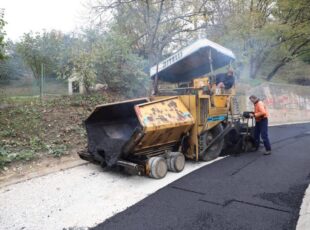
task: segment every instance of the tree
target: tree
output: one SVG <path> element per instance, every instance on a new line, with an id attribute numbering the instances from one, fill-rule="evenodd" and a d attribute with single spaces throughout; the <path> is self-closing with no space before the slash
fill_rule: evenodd
<path id="1" fill-rule="evenodd" d="M 275 26 L 271 16 L 273 8 L 273 0 L 253 0 L 249 1 L 239 0 L 232 0 L 226 1 L 222 0 L 212 1 L 211 9 L 213 9 L 212 18 L 210 21 L 207 31 L 212 40 L 217 41 L 233 50 L 237 55 L 237 59 L 239 70 L 243 75 L 247 75 L 251 78 L 256 78 L 264 65 L 266 58 L 270 55 L 271 51 L 270 48 L 274 41 L 275 34 L 274 30 Z"/>
<path id="2" fill-rule="evenodd" d="M 6 53 L 7 58 L 3 59 L 5 60 L 0 61 L 0 79 L 3 80 L 16 80 L 21 78 L 27 71 L 27 69 L 23 62 L 23 60 L 21 56 L 16 52 L 16 45 L 13 41 L 9 40 L 6 43 Z"/>
<path id="3" fill-rule="evenodd" d="M 30 68 L 35 79 L 38 80 L 41 75 L 41 65 L 44 64 L 45 76 L 52 77 L 57 77 L 59 62 L 64 61 L 60 59 L 60 57 L 62 52 L 66 52 L 64 47 L 68 44 L 65 43 L 66 35 L 58 31 L 53 30 L 49 32 L 45 31 L 41 33 L 37 32 L 37 33 L 30 32 L 24 34 L 20 42 L 17 43 L 17 51 L 22 57 L 26 65 Z"/>
<path id="4" fill-rule="evenodd" d="M 113 27 L 109 34 L 106 34 L 99 39 L 94 46 L 94 53 L 96 57 L 96 67 L 98 75 L 97 79 L 103 83 L 106 83 L 110 89 L 116 91 L 121 92 L 125 92 L 126 95 L 131 96 L 139 94 L 141 95 L 141 92 L 146 92 L 145 86 L 146 88 L 147 74 L 143 70 L 146 66 L 146 61 L 141 57 L 134 53 L 130 45 L 131 45 L 132 41 L 125 37 L 120 34 L 117 27 Z"/>
<path id="5" fill-rule="evenodd" d="M 296 58 L 305 57 L 310 55 L 310 6 L 308 0 L 297 0 L 293 2 L 288 0 L 278 0 L 277 3 L 278 3 L 274 15 L 279 18 L 278 38 L 278 42 L 274 44 L 276 48 L 284 50 L 284 51 L 274 67 L 272 69 L 267 76 L 267 80 L 271 80 L 280 69 L 288 63 L 296 59 Z"/>
<path id="6" fill-rule="evenodd" d="M 5 57 L 5 46 L 4 37 L 6 33 L 5 34 L 4 27 L 6 23 L 4 20 L 4 9 L 1 9 L 0 7 L 0 61 L 4 59 Z"/>
<path id="7" fill-rule="evenodd" d="M 264 76 L 268 81 L 273 78 L 280 68 L 299 57 L 305 58 L 309 52 L 309 26 L 310 28 L 309 17 L 310 7 L 307 0 L 299 0 L 294 2 L 287 0 L 252 0 L 248 1 L 240 0 L 217 0 L 209 2 L 210 11 L 209 20 L 207 31 L 212 40 L 217 41 L 234 50 L 237 55 L 237 59 L 239 63 L 239 71 L 251 78 L 255 78 L 259 76 Z"/>
<path id="8" fill-rule="evenodd" d="M 87 42 L 80 38 L 78 39 L 77 39 L 71 44 L 70 51 L 67 61 L 65 63 L 64 69 L 67 70 L 66 77 L 76 74 L 79 80 L 83 82 L 85 88 L 87 93 L 90 93 L 90 89 L 92 85 L 96 82 L 96 76 L 95 61 L 95 57 L 92 49 L 90 48 L 92 45 L 87 43 Z"/>
<path id="9" fill-rule="evenodd" d="M 70 36 L 64 36 L 63 42 L 58 45 L 59 49 L 58 55 L 55 59 L 57 73 L 59 77 L 66 79 L 73 75 L 83 82 L 87 92 L 89 93 L 92 86 L 96 83 L 102 83 L 108 85 L 109 90 L 116 91 L 130 96 L 144 89 L 144 83 L 146 74 L 142 71 L 145 66 L 145 61 L 132 52 L 130 45 L 131 41 L 127 38 L 120 36 L 117 27 L 112 26 L 109 34 L 98 29 L 88 28 L 84 29 L 79 33 L 73 34 Z"/>
<path id="10" fill-rule="evenodd" d="M 206 27 L 207 1 L 203 0 L 188 1 L 190 0 L 183 1 L 179 0 L 174 1 L 162 0 L 156 1 L 152 0 L 138 1 L 116 0 L 109 1 L 105 0 L 101 0 L 91 5 L 91 11 L 93 15 L 98 17 L 103 28 L 110 28 L 106 25 L 111 23 L 111 19 L 105 22 L 104 15 L 112 15 L 112 20 L 120 29 L 124 37 L 129 37 L 132 41 L 132 45 L 139 54 L 148 60 L 150 66 L 157 62 L 162 58 L 163 53 L 177 49 L 184 45 L 189 43 L 193 38 L 198 36 L 198 33 Z"/>

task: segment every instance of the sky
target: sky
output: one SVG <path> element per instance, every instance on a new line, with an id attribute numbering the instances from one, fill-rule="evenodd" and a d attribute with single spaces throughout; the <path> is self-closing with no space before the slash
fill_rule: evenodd
<path id="1" fill-rule="evenodd" d="M 7 23 L 4 29 L 7 34 L 7 38 L 11 39 L 15 41 L 25 33 L 31 31 L 36 32 L 44 29 L 49 30 L 53 29 L 60 30 L 64 32 L 69 32 L 82 25 L 86 20 L 82 15 L 87 15 L 85 5 L 89 0 L 0 0 L 0 8 L 5 8 L 4 19 Z"/>

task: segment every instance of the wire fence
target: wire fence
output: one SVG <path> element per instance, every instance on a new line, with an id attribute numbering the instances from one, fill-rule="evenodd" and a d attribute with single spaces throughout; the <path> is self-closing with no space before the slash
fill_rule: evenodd
<path id="1" fill-rule="evenodd" d="M 45 97 L 51 96 L 68 95 L 68 83 L 66 80 L 51 78 L 44 78 L 43 81 L 34 79 L 29 77 L 30 78 L 24 78 L 16 80 L 0 80 L 0 91 L 2 97 L 39 97 L 41 94 L 41 88 L 42 90 L 42 96 Z"/>

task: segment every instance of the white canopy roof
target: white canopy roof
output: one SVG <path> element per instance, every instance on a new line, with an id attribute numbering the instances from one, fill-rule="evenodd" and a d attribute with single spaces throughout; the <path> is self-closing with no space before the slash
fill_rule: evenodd
<path id="1" fill-rule="evenodd" d="M 164 81 L 173 82 L 186 81 L 210 72 L 209 53 L 211 52 L 212 61 L 212 65 L 214 70 L 222 67 L 229 64 L 233 60 L 236 58 L 232 51 L 218 44 L 207 39 L 200 39 L 173 55 L 154 66 L 150 70 L 150 75 L 153 79 L 157 72 L 158 78 Z"/>

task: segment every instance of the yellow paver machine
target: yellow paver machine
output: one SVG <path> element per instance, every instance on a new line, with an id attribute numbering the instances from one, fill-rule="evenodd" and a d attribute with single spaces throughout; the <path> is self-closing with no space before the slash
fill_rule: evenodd
<path id="1" fill-rule="evenodd" d="M 242 123 L 234 88 L 226 92 L 214 93 L 211 86 L 215 84 L 213 71 L 228 65 L 235 59 L 234 54 L 229 50 L 207 39 L 199 40 L 151 68 L 150 75 L 153 81 L 153 95 L 149 97 L 102 105 L 97 106 L 85 122 L 88 140 L 88 150 L 79 153 L 81 158 L 105 166 L 122 168 L 131 173 L 149 176 L 153 178 L 163 178 L 168 171 L 178 172 L 182 171 L 185 165 L 185 159 L 207 161 L 215 159 L 224 151 L 231 153 L 237 150 L 249 148 L 252 144 L 251 129 L 246 123 Z"/>

